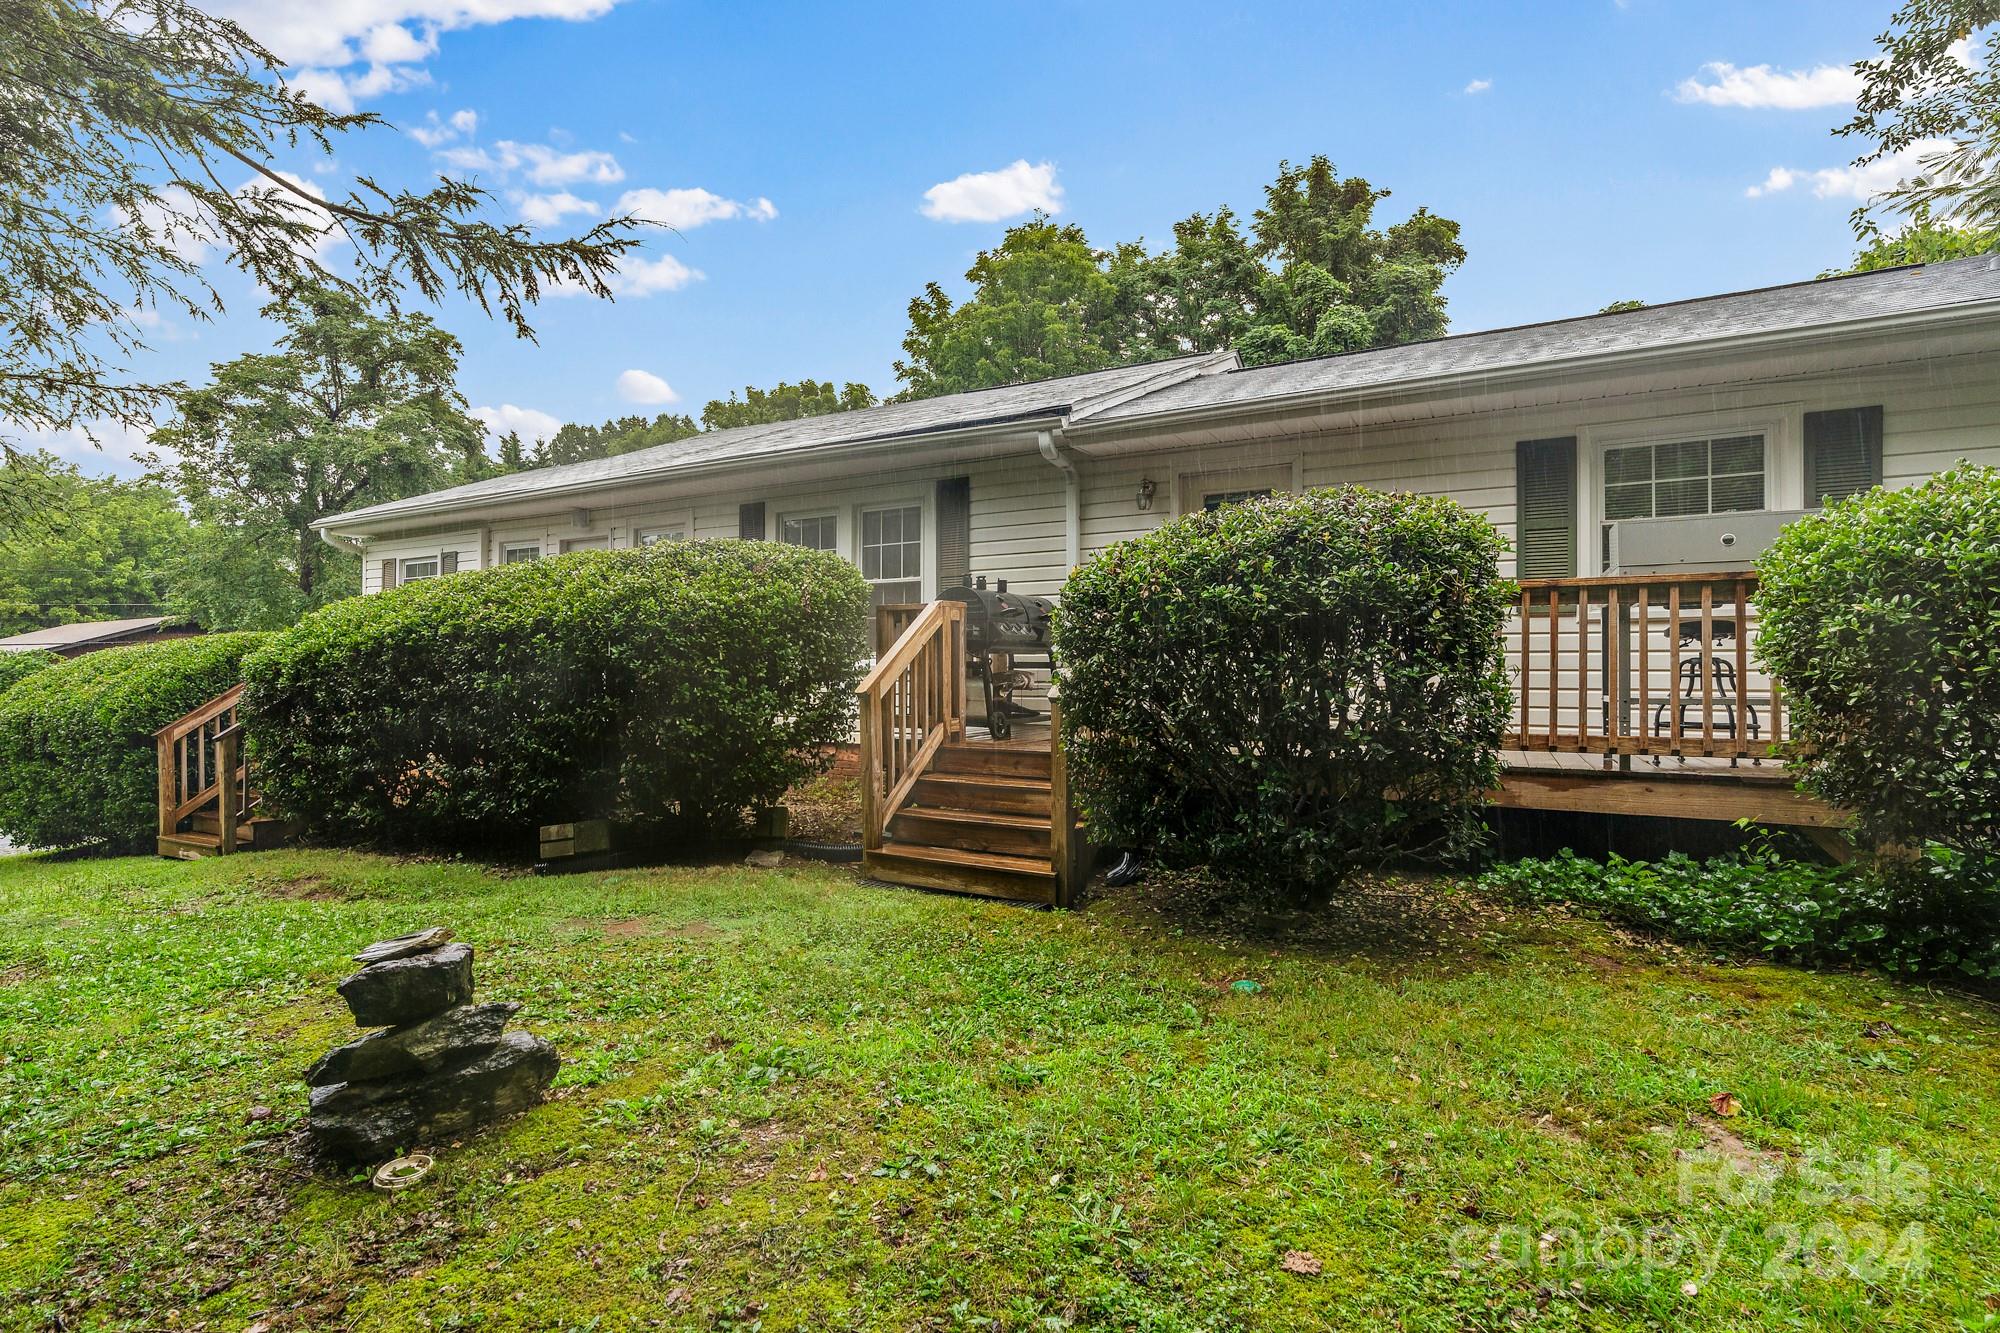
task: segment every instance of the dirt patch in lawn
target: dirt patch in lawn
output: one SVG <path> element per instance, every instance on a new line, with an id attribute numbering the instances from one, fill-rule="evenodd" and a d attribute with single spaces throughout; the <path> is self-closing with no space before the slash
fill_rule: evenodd
<path id="1" fill-rule="evenodd" d="M 321 875 L 309 873 L 280 879 L 259 878 L 253 881 L 254 887 L 270 896 L 295 901 L 328 902 L 341 902 L 351 900 L 354 895 L 350 889 Z"/>
<path id="2" fill-rule="evenodd" d="M 1695 1118 L 1695 1126 L 1702 1137 L 1705 1151 L 1724 1160 L 1736 1171 L 1746 1176 L 1759 1177 L 1773 1177 L 1782 1169 L 1783 1155 L 1775 1151 L 1755 1147 L 1719 1121 L 1706 1116 Z"/>
<path id="3" fill-rule="evenodd" d="M 9 987 L 21 984 L 41 974 L 45 969 L 43 965 L 33 960 L 24 960 L 0 966 L 0 988 Z"/>

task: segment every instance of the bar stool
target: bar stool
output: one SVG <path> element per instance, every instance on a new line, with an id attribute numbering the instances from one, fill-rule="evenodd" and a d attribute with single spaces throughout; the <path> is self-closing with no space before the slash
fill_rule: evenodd
<path id="1" fill-rule="evenodd" d="M 1683 654 L 1678 667 L 1678 697 L 1661 701 L 1655 708 L 1651 727 L 1655 736 L 1668 733 L 1669 709 L 1678 707 L 1681 733 L 1701 730 L 1703 622 L 1699 619 L 1683 619 L 1670 635 Z M 1734 645 L 1738 627 L 1733 617 L 1716 617 L 1709 620 L 1710 735 L 1737 735 L 1738 676 L 1733 658 L 1718 650 L 1726 645 Z M 1743 701 L 1744 722 L 1750 739 L 1758 739 L 1762 727 L 1756 706 L 1745 697 Z"/>

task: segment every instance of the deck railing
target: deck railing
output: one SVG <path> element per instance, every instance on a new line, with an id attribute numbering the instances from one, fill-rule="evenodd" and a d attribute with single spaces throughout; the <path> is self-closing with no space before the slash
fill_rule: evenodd
<path id="1" fill-rule="evenodd" d="M 864 848 L 880 849 L 888 825 L 937 750 L 946 740 L 963 739 L 965 730 L 965 663 L 964 602 L 939 600 L 924 607 L 881 655 L 858 689 Z"/>
<path id="2" fill-rule="evenodd" d="M 1509 749 L 1622 756 L 1762 759 L 1787 735 L 1782 688 L 1757 663 L 1753 645 L 1759 630 L 1755 571 L 1682 576 L 1632 575 L 1523 580 L 1508 649 L 1516 693 L 1513 727 L 1502 742 Z"/>
<path id="3" fill-rule="evenodd" d="M 181 834 L 185 823 L 214 810 L 219 853 L 235 852 L 239 823 L 251 816 L 257 803 L 242 748 L 243 730 L 235 715 L 243 688 L 239 684 L 154 733 L 158 760 L 158 833 L 164 839 Z"/>

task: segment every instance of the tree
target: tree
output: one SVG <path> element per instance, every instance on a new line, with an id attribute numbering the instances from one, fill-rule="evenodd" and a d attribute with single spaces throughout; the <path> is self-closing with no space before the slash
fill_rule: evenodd
<path id="1" fill-rule="evenodd" d="M 1916 264 L 1934 263 L 2000 252 L 2000 226 L 1981 228 L 1956 226 L 1933 218 L 1928 207 L 1919 204 L 1912 209 L 1908 223 L 1894 234 L 1872 233 L 1872 239 L 1857 251 L 1849 268 L 1821 273 L 1822 278 Z"/>
<path id="2" fill-rule="evenodd" d="M 1625 299 L 1612 302 L 1601 308 L 1598 313 L 1605 314 L 1625 313 L 1644 309 L 1648 307 L 1645 301 L 1634 299 Z"/>
<path id="3" fill-rule="evenodd" d="M 565 423 L 552 436 L 523 451 L 517 436 L 501 440 L 502 470 L 520 470 L 508 467 L 508 459 L 518 456 L 523 467 L 536 468 L 601 459 L 684 439 L 700 432 L 696 422 L 686 414 L 661 414 L 651 420 L 637 415 L 608 421 L 600 427 Z"/>
<path id="4" fill-rule="evenodd" d="M 277 61 L 235 24 L 179 0 L 0 0 L 0 137 L 5 163 L 0 182 L 0 421 L 30 432 L 86 428 L 96 419 L 150 426 L 152 412 L 181 386 L 131 378 L 124 364 L 144 348 L 143 321 L 164 307 L 200 321 L 223 307 L 201 266 L 210 246 L 273 292 L 341 286 L 391 305 L 406 284 L 429 301 L 453 290 L 501 315 L 520 336 L 532 336 L 525 309 L 553 285 L 571 285 L 603 297 L 619 256 L 636 243 L 632 218 L 613 218 L 570 240 L 539 241 L 524 227 L 480 220 L 488 193 L 466 182 L 442 179 L 424 193 L 390 189 L 365 176 L 335 197 L 278 167 L 279 155 L 303 149 L 329 160 L 341 135 L 382 123 L 373 113 L 334 115 L 281 83 Z M 319 248 L 333 234 L 352 242 L 353 277 L 340 278 L 322 263 Z M 0 492 L 0 507 L 25 512 L 25 496 Z M 0 451 L 12 456 L 16 444 L 0 437 Z"/>
<path id="5" fill-rule="evenodd" d="M 1100 369 L 1125 358 L 1128 334 L 1137 328 L 1131 312 L 1119 309 L 1120 289 L 1105 272 L 1109 256 L 1092 248 L 1080 227 L 1056 224 L 1040 213 L 1028 222 L 1009 229 L 995 249 L 980 252 L 965 275 L 975 291 L 969 300 L 956 306 L 936 282 L 908 304 L 910 329 L 902 343 L 909 360 L 895 362 L 895 372 L 907 387 L 902 397 L 919 398 Z"/>
<path id="6" fill-rule="evenodd" d="M 43 626 L 146 615 L 166 609 L 166 570 L 187 537 L 188 522 L 167 491 L 152 482 L 89 477 L 51 454 L 23 454 L 0 467 L 0 488 L 31 498 L 40 515 L 29 541 L 0 522 L 0 636 Z"/>
<path id="7" fill-rule="evenodd" d="M 781 381 L 769 391 L 746 385 L 740 401 L 733 391 L 727 400 L 710 400 L 703 409 L 702 424 L 706 430 L 772 423 L 875 406 L 877 397 L 865 384 L 851 382 L 836 386 L 832 381 L 822 382 L 807 378 L 795 384 Z"/>
<path id="8" fill-rule="evenodd" d="M 1977 232 L 2000 226 L 2000 32 L 1987 31 L 2000 21 L 2000 0 L 1908 0 L 1892 19 L 1892 28 L 1877 39 L 1882 57 L 1856 64 L 1864 82 L 1853 119 L 1835 133 L 1874 141 L 1874 146 L 1855 161 L 1858 167 L 1917 150 L 1922 172 L 1854 211 L 1857 234 L 1866 242 L 1881 235 L 1873 215 L 1881 211 L 1915 216 L 1919 210 Z"/>
<path id="9" fill-rule="evenodd" d="M 1141 240 L 1098 251 L 1075 225 L 1059 226 L 1042 216 L 1008 231 L 995 251 L 982 252 L 966 276 L 974 293 L 956 306 L 935 282 L 910 304 L 905 360 L 895 365 L 909 398 L 1088 370 L 1143 359 L 1234 348 L 1248 365 L 1440 337 L 1447 327 L 1441 284 L 1465 259 L 1457 223 L 1422 209 L 1387 229 L 1375 226 L 1375 209 L 1389 193 L 1358 177 L 1341 178 L 1325 156 L 1303 166 L 1282 163 L 1247 234 L 1230 208 L 1192 215 L 1175 225 L 1173 247 L 1154 255 Z"/>
<path id="10" fill-rule="evenodd" d="M 271 303 L 263 313 L 288 329 L 275 352 L 242 356 L 214 367 L 212 384 L 177 395 L 173 420 L 151 437 L 173 457 L 152 459 L 156 475 L 173 486 L 199 522 L 219 528 L 194 546 L 175 586 L 175 602 L 211 628 L 266 628 L 289 624 L 301 613 L 358 590 L 356 563 L 321 541 L 312 522 L 356 507 L 415 495 L 478 474 L 486 467 L 482 426 L 468 415 L 453 382 L 461 345 L 422 314 L 377 314 L 347 290 L 319 286 Z"/>

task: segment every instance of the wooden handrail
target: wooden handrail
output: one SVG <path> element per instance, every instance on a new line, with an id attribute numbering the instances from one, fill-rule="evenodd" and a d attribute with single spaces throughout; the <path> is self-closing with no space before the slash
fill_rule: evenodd
<path id="1" fill-rule="evenodd" d="M 224 854 L 236 850 L 238 826 L 257 808 L 258 799 L 251 788 L 249 769 L 243 754 L 244 729 L 236 713 L 244 687 L 238 684 L 160 729 L 155 734 L 158 774 L 158 832 L 162 840 L 182 836 L 184 822 L 212 808 L 217 816 L 217 850 Z"/>
<path id="2" fill-rule="evenodd" d="M 1519 600 L 1508 648 L 1515 695 L 1512 726 L 1503 739 L 1505 748 L 1600 755 L 1627 764 L 1632 756 L 1760 759 L 1770 756 L 1787 732 L 1782 690 L 1754 661 L 1753 642 L 1759 630 L 1755 570 L 1706 573 L 1619 575 L 1519 581 Z"/>
<path id="3" fill-rule="evenodd" d="M 965 690 L 964 603 L 938 600 L 925 607 L 885 651 L 857 688 L 864 848 L 880 849 L 888 825 L 944 742 L 964 738 Z"/>
<path id="4" fill-rule="evenodd" d="M 244 689 L 239 683 L 155 732 L 156 739 L 176 739 L 187 734 L 224 713 L 233 711 L 239 701 Z"/>

